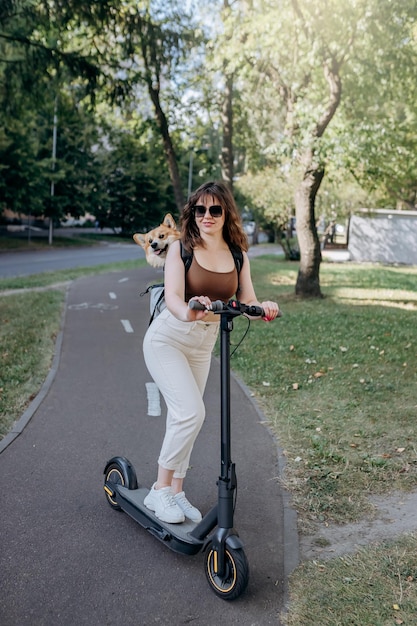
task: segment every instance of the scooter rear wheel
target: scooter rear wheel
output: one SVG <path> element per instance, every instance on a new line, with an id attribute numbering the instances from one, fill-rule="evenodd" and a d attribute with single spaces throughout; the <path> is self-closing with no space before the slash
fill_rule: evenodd
<path id="1" fill-rule="evenodd" d="M 107 468 L 105 475 L 105 483 L 114 484 L 125 486 L 129 488 L 129 478 L 126 473 L 122 465 L 116 462 L 110 464 Z M 107 501 L 112 508 L 119 511 L 122 511 L 121 507 L 105 487 L 105 492 Z"/>
<path id="2" fill-rule="evenodd" d="M 219 576 L 216 565 L 217 555 L 215 550 L 210 547 L 206 555 L 206 576 L 210 586 L 216 595 L 226 600 L 233 600 L 239 597 L 245 590 L 247 586 L 249 578 L 249 565 L 245 554 L 243 548 L 235 549 L 227 548 L 225 553 L 226 561 L 225 572 L 223 576 Z"/>

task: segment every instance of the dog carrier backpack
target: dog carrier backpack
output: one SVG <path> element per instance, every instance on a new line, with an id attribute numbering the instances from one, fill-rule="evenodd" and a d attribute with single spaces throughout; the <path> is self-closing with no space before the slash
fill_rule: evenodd
<path id="1" fill-rule="evenodd" d="M 140 294 L 142 296 L 150 292 L 150 307 L 151 317 L 149 322 L 149 326 L 155 318 L 166 308 L 164 297 L 164 283 L 157 283 L 149 286 L 145 291 Z M 180 244 L 181 257 L 184 263 L 185 271 L 186 274 L 191 265 L 193 257 L 193 252 L 188 252 L 183 245 L 181 241 Z M 239 277 L 241 268 L 243 264 L 243 252 L 239 249 L 230 247 L 230 250 L 233 256 L 237 272 Z"/>

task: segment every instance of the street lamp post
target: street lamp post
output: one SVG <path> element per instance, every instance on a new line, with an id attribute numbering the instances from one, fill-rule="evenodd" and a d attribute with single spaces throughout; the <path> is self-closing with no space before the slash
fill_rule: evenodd
<path id="1" fill-rule="evenodd" d="M 194 151 L 194 147 L 191 147 L 190 152 L 189 163 L 188 182 L 188 186 L 187 199 L 189 199 L 191 195 L 192 186 L 193 166 Z"/>
<path id="2" fill-rule="evenodd" d="M 187 194 L 188 200 L 191 195 L 192 187 L 193 172 L 193 168 L 194 154 L 200 154 L 205 152 L 208 153 L 210 149 L 210 144 L 207 143 L 200 148 L 196 150 L 194 146 L 191 147 L 190 152 L 189 162 L 188 183 L 188 196 Z"/>
<path id="3" fill-rule="evenodd" d="M 56 159 L 57 135 L 57 106 L 58 100 L 56 95 L 54 105 L 53 128 L 52 158 L 52 173 L 55 169 Z M 52 176 L 51 183 L 50 193 L 51 199 L 51 212 L 49 224 L 49 236 L 48 240 L 50 245 L 52 244 L 53 222 L 52 212 L 55 187 L 53 178 Z"/>

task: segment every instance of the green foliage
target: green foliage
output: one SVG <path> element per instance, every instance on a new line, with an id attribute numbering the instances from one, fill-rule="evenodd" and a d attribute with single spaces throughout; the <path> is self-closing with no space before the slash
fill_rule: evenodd
<path id="1" fill-rule="evenodd" d="M 414 156 L 417 149 L 417 132 L 415 67 L 417 62 L 417 37 L 414 0 L 398 3 L 380 2 L 369 6 L 368 10 L 372 18 L 355 47 L 356 53 L 343 75 L 345 91 L 335 135 L 340 155 L 339 166 L 348 169 L 367 190 L 379 189 L 381 197 L 380 204 L 395 206 L 399 208 L 414 208 L 417 194 L 417 173 Z"/>
<path id="2" fill-rule="evenodd" d="M 292 2 L 270 0 L 203 3 L 164 2 L 160 0 L 84 2 L 80 0 L 57 1 L 5 0 L 0 7 L 0 103 L 3 114 L 0 124 L 0 205 L 37 215 L 51 213 L 57 219 L 66 213 L 100 212 L 101 218 L 127 232 L 178 206 L 187 186 L 190 151 L 193 147 L 192 188 L 208 178 L 219 178 L 224 161 L 224 128 L 232 133 L 233 167 L 238 179 L 236 187 L 263 226 L 274 228 L 293 207 L 295 184 L 304 178 L 300 162 L 310 154 L 310 168 L 325 168 L 326 174 L 318 199 L 320 213 L 346 213 L 365 203 L 413 208 L 417 191 L 415 158 L 417 135 L 415 66 L 417 50 L 415 0 L 397 3 L 386 0 L 299 0 Z M 58 154 L 53 173 L 51 159 L 53 104 L 58 95 Z M 332 102 L 329 76 L 342 82 L 342 100 Z M 232 116 L 226 118 L 225 83 L 232 85 Z M 51 179 L 55 185 L 54 198 L 50 196 Z M 133 135 L 130 142 L 116 133 Z M 119 146 L 125 142 L 125 160 Z"/>
<path id="3" fill-rule="evenodd" d="M 174 146 L 171 140 L 168 118 L 177 119 L 178 88 L 176 71 L 198 36 L 190 26 L 190 20 L 181 4 L 171 3 L 169 10 L 158 2 L 122 3 L 117 0 L 86 5 L 76 0 L 67 3 L 49 2 L 35 3 L 24 1 L 8 3 L 0 14 L 0 100 L 7 114 L 0 126 L 0 201 L 3 205 L 24 213 L 51 215 L 56 221 L 68 212 L 75 216 L 85 212 L 98 213 L 101 220 L 126 232 L 152 220 L 166 209 L 175 207 L 166 196 L 173 193 L 178 201 L 185 186 L 187 170 L 178 171 Z M 153 134 L 143 125 L 143 135 L 157 150 L 149 149 L 138 138 L 138 126 L 134 132 L 131 143 L 137 143 L 132 160 L 132 150 L 128 150 L 129 157 L 113 147 L 124 142 L 125 129 L 120 122 L 136 116 L 137 102 L 144 122 L 155 117 L 156 123 Z M 19 138 L 23 148 L 8 139 L 9 121 L 17 113 L 23 127 L 28 117 L 36 126 L 36 145 L 32 145 L 25 136 Z M 56 97 L 58 101 L 58 136 L 56 161 L 51 162 L 52 117 L 51 105 Z M 113 117 L 103 113 L 107 101 L 117 105 L 119 139 L 114 128 L 108 130 Z M 93 116 L 91 104 L 96 105 L 102 114 Z M 163 146 L 166 155 L 162 161 L 158 146 Z M 148 91 L 147 102 L 143 102 L 143 88 Z M 52 180 L 54 184 L 54 196 L 49 193 Z M 154 108 L 154 115 L 149 110 L 150 102 Z M 25 191 L 17 192 L 16 183 Z M 169 113 L 163 112 L 163 103 Z"/>
<path id="4" fill-rule="evenodd" d="M 40 157 L 40 142 L 36 120 L 36 116 L 29 111 L 26 115 L 14 120 L 10 119 L 7 125 L 2 127 L 2 135 L 0 139 L 0 204 L 15 211 L 34 215 L 43 213 L 44 207 L 50 192 L 47 184 L 44 179 L 45 170 L 50 164 L 50 159 L 45 160 Z"/>
<path id="5" fill-rule="evenodd" d="M 253 174 L 249 173 L 239 178 L 236 184 L 237 191 L 244 196 L 246 206 L 251 212 L 260 227 L 271 231 L 276 235 L 281 231 L 287 227 L 289 218 L 294 215 L 294 182 L 289 179 L 282 169 L 269 167 Z"/>
<path id="6" fill-rule="evenodd" d="M 166 212 L 170 212 L 175 215 L 176 208 L 169 179 L 164 172 L 164 162 L 161 146 L 154 142 L 151 130 L 139 126 L 127 132 L 117 128 L 109 131 L 106 135 L 106 145 L 101 145 L 96 155 L 96 160 L 101 176 L 97 184 L 98 190 L 95 205 L 95 215 L 102 226 L 122 229 L 122 233 L 130 235 L 136 232 L 145 232 L 161 221 Z M 149 141 L 145 141 L 145 137 L 149 137 Z"/>

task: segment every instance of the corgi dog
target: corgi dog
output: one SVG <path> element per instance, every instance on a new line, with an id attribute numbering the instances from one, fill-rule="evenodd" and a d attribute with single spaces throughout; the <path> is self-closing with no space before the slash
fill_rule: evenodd
<path id="1" fill-rule="evenodd" d="M 136 244 L 140 245 L 145 251 L 146 259 L 149 264 L 156 268 L 163 268 L 169 245 L 180 238 L 180 233 L 177 228 L 175 221 L 170 213 L 168 213 L 161 224 L 147 233 L 143 234 L 134 233 L 133 238 Z"/>

